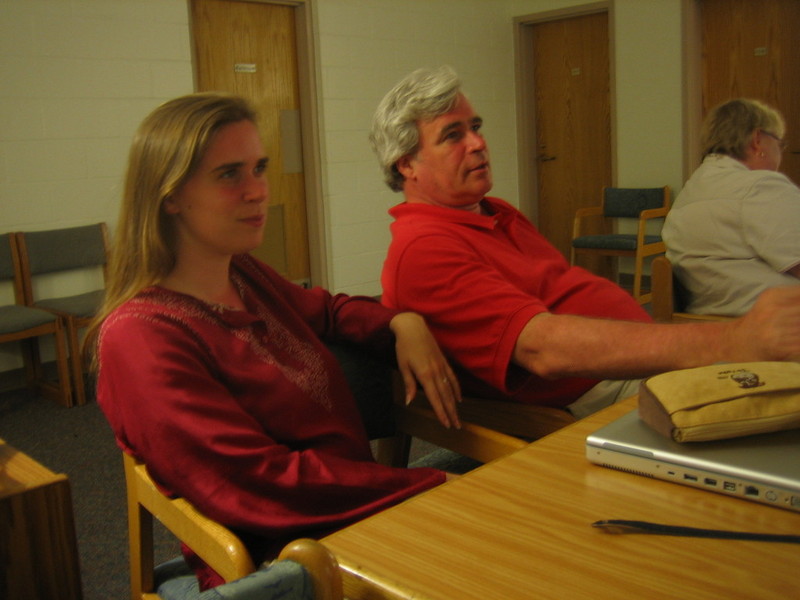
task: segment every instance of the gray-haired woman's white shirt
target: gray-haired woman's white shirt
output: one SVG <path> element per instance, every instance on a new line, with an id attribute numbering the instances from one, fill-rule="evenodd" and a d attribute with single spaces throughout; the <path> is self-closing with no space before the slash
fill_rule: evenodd
<path id="1" fill-rule="evenodd" d="M 701 314 L 740 315 L 747 312 L 765 289 L 778 286 L 800 284 L 800 280 L 785 272 L 800 263 L 800 188 L 783 174 L 768 170 L 750 170 L 738 160 L 725 155 L 709 155 L 693 174 L 678 196 L 666 219 L 662 234 L 667 247 L 667 257 L 673 264 L 675 274 L 691 295 L 686 311 Z"/>

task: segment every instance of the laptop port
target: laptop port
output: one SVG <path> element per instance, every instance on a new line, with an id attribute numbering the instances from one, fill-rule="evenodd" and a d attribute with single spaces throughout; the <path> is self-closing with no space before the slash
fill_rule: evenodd
<path id="1" fill-rule="evenodd" d="M 717 483 L 717 480 L 712 478 L 704 478 L 704 484 L 716 487 Z"/>
<path id="2" fill-rule="evenodd" d="M 685 480 L 692 481 L 698 481 L 698 477 L 694 475 L 688 474 L 684 474 L 683 476 Z"/>
<path id="3" fill-rule="evenodd" d="M 736 484 L 733 482 L 725 481 L 723 484 L 723 489 L 726 491 L 735 492 L 736 488 Z"/>
<path id="4" fill-rule="evenodd" d="M 744 491 L 745 495 L 750 496 L 756 496 L 756 498 L 759 494 L 759 491 L 757 487 L 753 486 L 746 486 Z"/>

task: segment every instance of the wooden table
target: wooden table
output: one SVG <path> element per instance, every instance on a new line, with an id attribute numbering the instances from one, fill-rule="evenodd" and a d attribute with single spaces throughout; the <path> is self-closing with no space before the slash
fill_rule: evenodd
<path id="1" fill-rule="evenodd" d="M 66 475 L 54 473 L 23 453 L 18 451 L 0 439 L 0 598 L 10 600 L 80 600 L 82 596 L 79 562 L 69 481 Z"/>
<path id="2" fill-rule="evenodd" d="M 600 519 L 630 519 L 706 528 L 800 534 L 800 513 L 593 465 L 585 457 L 585 437 L 600 426 L 636 407 L 634 401 L 626 401 L 560 430 L 519 451 L 323 539 L 348 572 L 345 585 L 355 599 L 360 597 L 358 579 L 384 586 L 387 598 L 509 600 L 518 599 L 679 598 L 683 599 L 800 598 L 800 544 L 704 539 L 630 534 L 613 536 L 590 526 Z"/>

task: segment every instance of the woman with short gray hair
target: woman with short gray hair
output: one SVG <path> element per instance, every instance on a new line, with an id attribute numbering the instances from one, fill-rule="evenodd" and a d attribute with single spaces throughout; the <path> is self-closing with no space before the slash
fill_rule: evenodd
<path id="1" fill-rule="evenodd" d="M 718 105 L 706 116 L 701 135 L 703 162 L 687 182 L 667 217 L 662 233 L 675 274 L 688 293 L 687 313 L 739 316 L 747 312 L 766 288 L 800 284 L 800 189 L 785 175 L 778 172 L 785 147 L 785 121 L 777 110 L 757 100 L 738 98 Z"/>

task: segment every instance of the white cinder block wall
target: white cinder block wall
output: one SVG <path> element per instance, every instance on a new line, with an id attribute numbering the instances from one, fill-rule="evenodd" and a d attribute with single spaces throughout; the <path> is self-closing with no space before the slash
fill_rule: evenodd
<path id="1" fill-rule="evenodd" d="M 0 0 L 0 231 L 43 229 L 105 221 L 115 224 L 128 145 L 133 131 L 145 114 L 162 101 L 193 90 L 187 2 L 183 0 Z M 459 72 L 474 105 L 484 118 L 493 161 L 496 194 L 517 203 L 517 180 L 514 63 L 512 17 L 586 3 L 579 0 L 313 0 L 320 93 L 324 200 L 331 290 L 338 292 L 380 294 L 379 275 L 389 238 L 387 209 L 403 199 L 385 187 L 367 141 L 368 123 L 380 97 L 401 77 L 416 67 L 450 64 Z M 680 0 L 615 0 L 618 111 L 620 184 L 637 185 L 642 181 L 663 180 L 678 190 L 681 184 Z M 21 366 L 15 345 L 0 346 L 0 371 Z M 0 286 L 0 303 L 14 298 L 10 286 Z M 658 156 L 653 156 L 654 140 L 658 140 Z M 67 289 L 80 282 L 62 282 Z"/>
<path id="2" fill-rule="evenodd" d="M 0 0 L 0 232 L 56 228 L 105 221 L 116 224 L 122 177 L 130 139 L 141 118 L 157 104 L 173 96 L 193 91 L 187 7 L 183 0 Z M 17 344 L 0 345 L 0 371 L 21 366 Z M 68 278 L 55 281 L 66 293 L 86 282 Z M 0 286 L 0 303 L 14 302 L 11 285 Z M 52 354 L 45 345 L 45 357 Z"/>
<path id="3" fill-rule="evenodd" d="M 390 191 L 382 182 L 382 176 L 367 140 L 370 119 L 381 97 L 404 75 L 418 67 L 450 64 L 458 71 L 477 111 L 485 118 L 485 132 L 489 140 L 495 167 L 495 192 L 510 198 L 516 198 L 516 176 L 514 116 L 515 104 L 512 25 L 502 0 L 370 0 L 323 0 L 318 2 L 320 63 L 322 77 L 324 132 L 324 159 L 331 248 L 331 280 L 336 290 L 371 295 L 381 293 L 378 279 L 390 236 L 388 208 L 402 200 L 402 195 Z"/>

